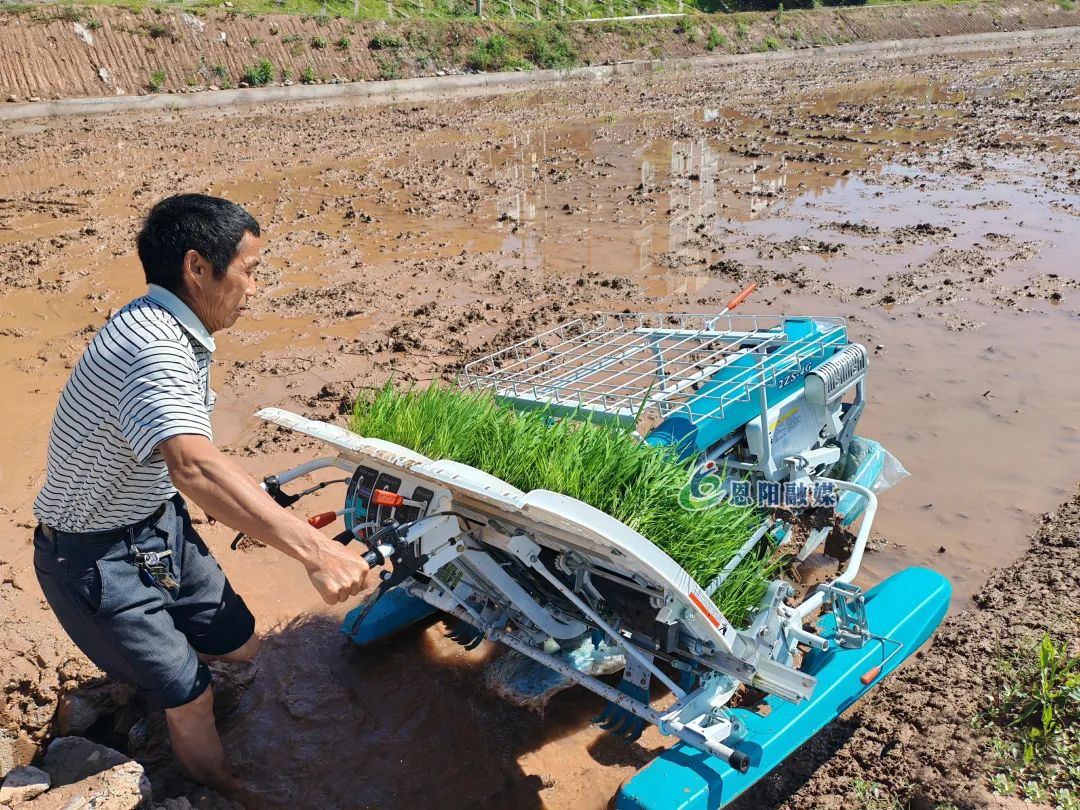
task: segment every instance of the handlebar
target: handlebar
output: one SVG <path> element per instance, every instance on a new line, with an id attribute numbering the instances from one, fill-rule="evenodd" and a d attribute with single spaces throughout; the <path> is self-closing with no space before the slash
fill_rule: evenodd
<path id="1" fill-rule="evenodd" d="M 368 564 L 369 568 L 384 564 L 387 557 L 393 553 L 394 549 L 390 546 L 385 544 L 379 546 L 373 550 L 369 550 L 362 555 L 362 559 Z"/>
<path id="2" fill-rule="evenodd" d="M 362 558 L 365 562 L 371 568 L 385 564 L 387 558 L 394 553 L 394 547 L 389 544 L 380 544 L 374 549 L 370 549 L 362 554 Z M 333 540 L 347 546 L 355 537 L 351 531 L 346 529 L 333 537 Z"/>

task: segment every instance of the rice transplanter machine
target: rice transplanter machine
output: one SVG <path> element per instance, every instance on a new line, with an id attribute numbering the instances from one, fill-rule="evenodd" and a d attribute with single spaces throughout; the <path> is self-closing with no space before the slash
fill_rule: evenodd
<path id="1" fill-rule="evenodd" d="M 622 786 L 615 807 L 665 810 L 721 807 L 743 792 L 862 696 L 928 639 L 947 609 L 951 587 L 940 574 L 909 567 L 866 591 L 855 583 L 875 515 L 878 490 L 895 480 L 900 465 L 878 444 L 854 434 L 865 400 L 867 351 L 848 339 L 846 323 L 839 318 L 733 315 L 731 305 L 720 314 L 606 314 L 567 323 L 465 366 L 462 385 L 491 391 L 511 408 L 547 408 L 555 417 L 612 420 L 639 431 L 648 443 L 675 446 L 697 469 L 684 490 L 686 509 L 707 508 L 715 499 L 832 490 L 836 498 L 789 502 L 783 512 L 763 508 L 763 521 L 714 582 L 697 582 L 649 539 L 587 504 L 552 491 L 523 492 L 480 470 L 279 410 L 264 409 L 261 418 L 323 440 L 335 453 L 264 480 L 264 486 L 283 504 L 296 500 L 280 487 L 320 467 L 336 466 L 350 475 L 343 510 L 317 517 L 316 526 L 344 517 L 343 542 L 359 541 L 373 566 L 392 560 L 374 597 L 348 614 L 342 629 L 357 644 L 370 644 L 438 611 L 458 620 L 458 638 L 470 648 L 483 639 L 499 642 L 570 684 L 582 685 L 609 701 L 600 719 L 607 729 L 634 739 L 648 723 L 678 741 Z M 853 526 L 860 518 L 846 566 L 797 602 L 791 582 L 775 580 L 745 626 L 734 626 L 710 599 L 740 560 L 763 544 L 788 544 L 791 557 L 804 561 L 838 527 Z M 617 687 L 595 676 L 583 651 L 602 650 L 624 667 Z M 755 707 L 731 708 L 731 700 L 744 685 L 766 694 Z M 655 678 L 672 694 L 665 708 L 654 708 L 648 689 Z"/>

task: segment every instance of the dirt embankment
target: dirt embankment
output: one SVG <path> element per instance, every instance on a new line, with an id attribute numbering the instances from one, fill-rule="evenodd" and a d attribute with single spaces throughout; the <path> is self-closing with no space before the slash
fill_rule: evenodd
<path id="1" fill-rule="evenodd" d="M 253 84 L 345 82 L 450 74 L 475 69 L 508 69 L 525 66 L 554 67 L 723 53 L 735 53 L 938 36 L 1080 25 L 1080 11 L 1042 0 L 991 1 L 941 5 L 928 3 L 894 6 L 701 16 L 632 23 L 573 23 L 536 26 L 488 22 L 360 22 L 344 19 L 147 9 L 47 7 L 0 16 L 0 102 L 149 93 L 180 93 Z M 512 58 L 477 50 L 478 43 L 499 32 L 509 37 Z"/>

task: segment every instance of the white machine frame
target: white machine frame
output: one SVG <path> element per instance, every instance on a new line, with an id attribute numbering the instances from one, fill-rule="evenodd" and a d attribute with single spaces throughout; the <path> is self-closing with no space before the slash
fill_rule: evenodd
<path id="1" fill-rule="evenodd" d="M 425 518 L 413 522 L 404 533 L 427 581 L 411 578 L 402 585 L 411 595 L 474 626 L 492 641 L 497 641 L 571 679 L 660 730 L 745 770 L 746 756 L 731 746 L 741 737 L 739 723 L 723 709 L 742 682 L 796 703 L 811 696 L 816 680 L 791 665 L 799 643 L 826 650 L 830 642 L 802 625 L 823 606 L 831 609 L 843 627 L 836 637 L 841 644 L 860 645 L 867 637 L 860 590 L 850 585 L 858 573 L 878 502 L 872 490 L 846 481 L 817 478 L 865 498 L 865 512 L 845 571 L 794 608 L 784 603 L 795 592 L 787 582 L 776 581 L 747 629 L 736 629 L 717 609 L 707 590 L 649 540 L 606 514 L 570 497 L 542 490 L 525 493 L 482 471 L 449 460 L 433 460 L 393 443 L 360 437 L 342 428 L 271 407 L 258 412 L 262 419 L 321 440 L 336 450 L 336 455 L 305 463 L 275 477 L 280 485 L 319 469 L 333 466 L 352 473 L 360 465 L 400 477 L 405 495 L 418 485 L 434 493 Z M 660 619 L 678 624 L 681 660 L 700 671 L 697 687 L 687 693 L 657 665 L 654 654 L 594 610 L 582 596 L 594 576 L 615 578 L 624 586 L 647 594 Z M 674 705 L 662 712 L 585 673 L 548 651 L 553 643 L 579 636 L 590 627 L 601 632 L 627 656 L 627 677 L 657 677 L 677 697 Z M 537 602 L 500 564 L 493 551 L 511 556 L 561 594 L 577 615 Z M 555 568 L 576 584 L 573 589 L 541 559 L 542 548 L 555 551 Z"/>

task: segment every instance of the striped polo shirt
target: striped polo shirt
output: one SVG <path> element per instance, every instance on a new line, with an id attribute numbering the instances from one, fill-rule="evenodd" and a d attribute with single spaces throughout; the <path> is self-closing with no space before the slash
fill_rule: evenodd
<path id="1" fill-rule="evenodd" d="M 49 436 L 46 480 L 34 503 L 35 516 L 53 529 L 70 532 L 94 532 L 126 527 L 148 516 L 176 492 L 158 445 L 168 438 L 188 433 L 212 438 L 210 416 L 216 396 L 209 386 L 209 369 L 215 341 L 191 309 L 175 295 L 161 287 L 151 284 L 147 294 L 125 306 L 97 333 L 77 363 L 60 396 Z"/>

